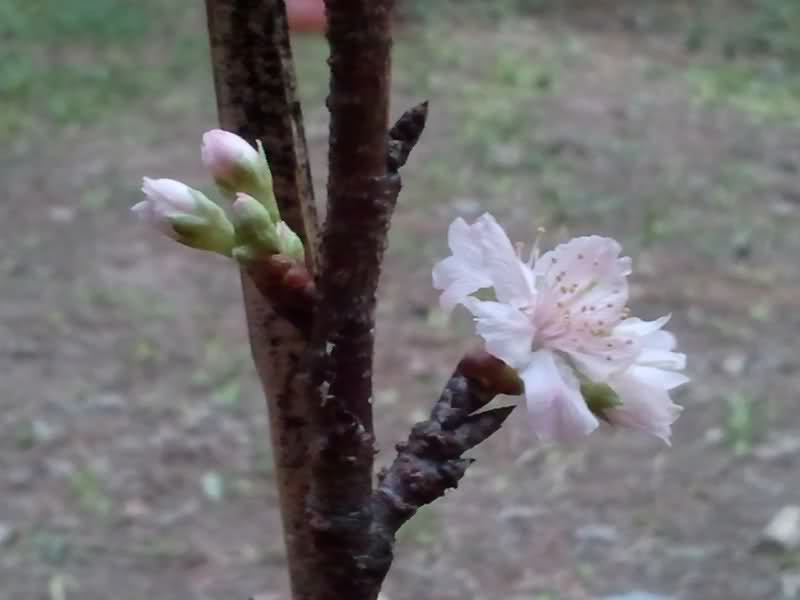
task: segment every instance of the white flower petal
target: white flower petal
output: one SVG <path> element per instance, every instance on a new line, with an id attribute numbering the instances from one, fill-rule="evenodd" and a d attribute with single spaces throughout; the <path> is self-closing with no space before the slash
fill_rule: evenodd
<path id="1" fill-rule="evenodd" d="M 497 302 L 485 301 L 469 298 L 464 304 L 473 314 L 476 321 L 476 332 L 484 339 L 487 352 L 502 360 L 514 368 L 519 368 L 529 362 L 532 351 L 532 344 L 535 330 L 530 319 L 516 308 L 507 304 Z"/>
<path id="2" fill-rule="evenodd" d="M 482 248 L 476 238 L 475 226 L 468 225 L 464 219 L 459 217 L 453 221 L 448 229 L 448 245 L 453 255 L 458 257 L 466 263 L 478 266 L 482 263 Z"/>
<path id="3" fill-rule="evenodd" d="M 150 224 L 152 217 L 152 206 L 149 200 L 142 200 L 131 207 L 131 211 L 143 222 Z"/>
<path id="4" fill-rule="evenodd" d="M 671 319 L 671 313 L 652 321 L 647 321 L 637 318 L 629 318 L 622 321 L 615 327 L 614 332 L 615 334 L 627 336 L 645 336 L 653 333 L 661 329 Z"/>
<path id="5" fill-rule="evenodd" d="M 534 354 L 530 363 L 520 374 L 525 386 L 525 395 L 529 413 L 529 419 L 531 427 L 538 437 L 545 441 L 572 441 L 584 437 L 598 427 L 599 423 L 596 417 L 592 414 L 581 395 L 578 383 L 574 376 L 563 368 L 559 368 L 553 354 L 547 351 L 539 351 Z"/>
<path id="6" fill-rule="evenodd" d="M 155 179 L 143 177 L 142 191 L 152 204 L 152 210 L 159 215 L 191 213 L 197 211 L 197 201 L 191 188 L 179 181 L 165 178 Z"/>
<path id="7" fill-rule="evenodd" d="M 444 290 L 440 297 L 440 305 L 443 311 L 448 315 L 459 303 L 464 303 L 468 300 L 468 296 L 482 288 L 486 287 L 480 280 L 465 278 L 456 280 Z"/>
<path id="8" fill-rule="evenodd" d="M 458 304 L 463 302 L 467 296 L 479 290 L 490 286 L 491 282 L 484 273 L 473 268 L 467 263 L 455 256 L 449 256 L 435 265 L 432 274 L 434 288 L 444 291 L 439 301 L 444 311 L 449 312 Z"/>
<path id="9" fill-rule="evenodd" d="M 630 375 L 643 383 L 666 391 L 671 390 L 690 381 L 690 377 L 672 370 L 667 370 L 649 366 L 634 365 L 630 369 Z"/>
<path id="10" fill-rule="evenodd" d="M 520 307 L 528 305 L 534 297 L 532 274 L 527 266 L 519 260 L 510 241 L 504 231 L 492 216 L 486 213 L 470 226 L 461 217 L 453 221 L 448 230 L 448 242 L 452 255 L 436 264 L 433 271 L 433 284 L 435 288 L 444 291 L 440 300 L 443 309 L 449 312 L 456 305 L 464 302 L 467 297 L 480 289 L 493 287 L 499 301 Z"/>
<path id="11" fill-rule="evenodd" d="M 621 247 L 615 240 L 597 236 L 587 236 L 573 239 L 542 255 L 533 267 L 538 279 L 537 287 L 543 294 L 546 303 L 557 306 L 569 313 L 574 325 L 605 329 L 616 325 L 622 317 L 628 298 L 627 276 L 630 272 L 630 258 L 620 257 Z"/>
<path id="12" fill-rule="evenodd" d="M 533 274 L 527 265 L 520 260 L 511 242 L 503 229 L 490 214 L 486 213 L 479 218 L 476 225 L 479 229 L 481 242 L 483 249 L 483 261 L 499 301 L 509 303 L 521 307 L 530 303 L 534 295 Z"/>
<path id="13" fill-rule="evenodd" d="M 448 313 L 458 304 L 463 303 L 467 297 L 482 288 L 490 287 L 492 283 L 485 266 L 483 258 L 484 250 L 479 238 L 479 224 L 469 226 L 463 219 L 459 218 L 452 222 L 448 230 L 448 243 L 452 254 L 435 265 L 432 274 L 434 288 L 443 292 L 440 298 L 440 304 L 443 310 Z"/>
<path id="14" fill-rule="evenodd" d="M 661 439 L 669 445 L 671 436 L 671 426 L 679 416 L 682 408 L 671 401 L 668 394 L 664 389 L 650 385 L 636 375 L 632 371 L 612 380 L 609 385 L 619 394 L 622 405 L 606 411 L 605 416 L 613 424 L 643 431 Z"/>
<path id="15" fill-rule="evenodd" d="M 591 380 L 596 381 L 605 381 L 612 375 L 628 369 L 637 359 L 640 354 L 641 340 L 611 335 L 596 335 L 590 331 L 574 329 L 550 341 L 550 347 L 567 355 L 579 371 Z"/>
<path id="16" fill-rule="evenodd" d="M 670 332 L 663 330 L 659 330 L 648 334 L 642 339 L 642 345 L 650 349 L 666 351 L 670 351 L 674 349 L 677 343 L 674 335 Z"/>
<path id="17" fill-rule="evenodd" d="M 636 363 L 641 365 L 676 371 L 683 370 L 686 365 L 686 355 L 682 353 L 677 353 L 669 351 L 659 350 L 653 350 L 645 348 L 636 359 Z"/>

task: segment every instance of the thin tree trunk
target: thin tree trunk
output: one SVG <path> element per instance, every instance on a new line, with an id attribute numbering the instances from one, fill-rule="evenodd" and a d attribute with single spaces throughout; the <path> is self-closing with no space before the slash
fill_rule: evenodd
<path id="1" fill-rule="evenodd" d="M 400 170 L 423 131 L 427 114 L 427 102 L 410 109 L 387 133 L 391 37 L 390 22 L 393 0 L 326 0 L 329 42 L 331 47 L 329 211 L 317 258 L 316 221 L 301 114 L 296 95 L 283 0 L 206 0 L 217 97 L 222 126 L 252 141 L 262 140 L 272 171 L 281 216 L 305 242 L 307 261 L 305 267 L 279 255 L 249 266 L 241 278 L 253 356 L 267 398 L 293 600 L 375 600 L 391 565 L 397 529 L 422 505 L 434 501 L 457 484 L 472 460 L 461 456 L 496 431 L 512 411 L 505 407 L 474 414 L 499 393 L 518 393 L 520 384 L 512 370 L 485 353 L 467 355 L 454 372 L 428 419 L 415 425 L 390 468 L 379 476 L 380 486 L 373 490 L 372 375 L 376 294 L 390 221 L 401 187 Z"/>
<path id="2" fill-rule="evenodd" d="M 374 445 L 372 407 L 372 378 L 376 293 L 391 214 L 401 186 L 397 173 L 387 174 L 387 149 L 392 0 L 326 0 L 331 79 L 327 104 L 331 114 L 329 149 L 328 214 L 321 240 L 320 269 L 317 275 L 318 306 L 315 315 L 311 369 L 314 393 L 316 393 L 311 488 L 308 501 L 316 559 L 316 600 L 367 600 L 377 593 L 370 538 Z"/>
<path id="3" fill-rule="evenodd" d="M 237 133 L 250 141 L 261 140 L 268 157 L 281 216 L 304 241 L 309 269 L 316 267 L 317 222 L 300 107 L 296 95 L 284 0 L 206 0 L 212 59 L 219 116 L 222 127 Z M 255 265 L 242 275 L 243 296 L 253 358 L 266 396 L 291 587 L 295 600 L 310 600 L 308 569 L 305 564 L 312 552 L 304 506 L 309 486 L 308 451 L 309 401 L 307 372 L 301 366 L 307 347 L 310 312 L 305 316 L 306 326 L 279 313 L 267 294 L 259 293 L 258 284 L 271 278 L 266 265 Z"/>

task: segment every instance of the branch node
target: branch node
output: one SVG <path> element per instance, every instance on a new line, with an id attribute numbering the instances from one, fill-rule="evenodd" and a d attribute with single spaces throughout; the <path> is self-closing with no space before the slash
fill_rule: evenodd
<path id="1" fill-rule="evenodd" d="M 391 173 L 395 173 L 406 163 L 411 152 L 417 143 L 425 127 L 428 113 L 428 102 L 427 100 L 404 112 L 389 132 L 388 137 L 387 170 Z"/>

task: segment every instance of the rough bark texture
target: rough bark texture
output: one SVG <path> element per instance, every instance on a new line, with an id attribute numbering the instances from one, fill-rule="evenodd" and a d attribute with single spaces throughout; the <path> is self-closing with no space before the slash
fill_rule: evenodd
<path id="1" fill-rule="evenodd" d="M 317 225 L 300 108 L 295 96 L 295 84 L 283 0 L 206 0 L 213 67 L 220 122 L 223 128 L 233 131 L 252 142 L 257 139 L 262 140 L 271 167 L 277 200 L 282 217 L 305 242 L 309 266 L 314 269 Z M 263 284 L 277 276 L 267 265 L 254 264 L 242 278 L 244 301 L 253 357 L 266 395 L 291 584 L 295 600 L 310 600 L 308 566 L 311 545 L 304 506 L 309 487 L 308 450 L 309 400 L 307 371 L 302 368 L 302 358 L 306 353 L 310 328 L 310 310 L 304 315 L 280 314 L 281 298 L 272 298 Z"/>
<path id="2" fill-rule="evenodd" d="M 447 489 L 455 488 L 473 459 L 462 457 L 465 452 L 484 441 L 499 429 L 515 407 L 503 407 L 476 413 L 500 393 L 517 394 L 522 389 L 515 373 L 500 361 L 481 351 L 466 356 L 446 384 L 428 419 L 414 425 L 407 441 L 397 445 L 397 456 L 391 466 L 379 475 L 379 486 L 372 496 L 372 556 L 376 570 L 382 570 L 381 581 L 392 563 L 395 536 L 399 528 L 415 514 L 418 509 L 444 495 Z"/>
<path id="3" fill-rule="evenodd" d="M 416 145 L 426 125 L 428 113 L 428 102 L 426 101 L 411 108 L 403 114 L 389 131 L 388 140 L 386 164 L 388 173 L 397 173 L 400 168 L 404 166 L 411 152 Z"/>
<path id="4" fill-rule="evenodd" d="M 253 284 L 264 297 L 268 298 L 276 312 L 284 319 L 293 325 L 302 335 L 305 340 L 310 340 L 313 322 L 313 313 L 316 294 L 314 283 L 306 267 L 283 255 L 275 255 L 251 265 L 245 270 Z"/>
<path id="5" fill-rule="evenodd" d="M 378 592 L 370 555 L 371 498 L 374 448 L 372 428 L 372 370 L 376 292 L 391 214 L 401 185 L 398 173 L 387 173 L 387 134 L 392 0 L 326 0 L 331 76 L 330 92 L 327 102 L 331 115 L 329 150 L 328 215 L 321 241 L 320 269 L 317 276 L 318 306 L 315 315 L 311 372 L 316 395 L 311 487 L 308 506 L 316 557 L 315 600 L 361 600 L 373 597 Z"/>

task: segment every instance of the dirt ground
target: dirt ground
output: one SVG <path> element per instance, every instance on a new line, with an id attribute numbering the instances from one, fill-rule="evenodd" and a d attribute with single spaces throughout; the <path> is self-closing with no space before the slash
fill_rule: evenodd
<path id="1" fill-rule="evenodd" d="M 395 115 L 424 97 L 431 99 L 430 125 L 407 169 L 384 276 L 379 313 L 376 410 L 382 462 L 391 460 L 391 447 L 425 411 L 464 349 L 475 343 L 465 314 L 445 322 L 430 284 L 431 264 L 445 253 L 448 222 L 490 210 L 522 241 L 530 241 L 538 226 L 546 226 L 548 245 L 584 231 L 616 236 L 634 259 L 633 310 L 648 319 L 671 311 L 672 327 L 688 357 L 692 383 L 678 395 L 685 411 L 676 425 L 672 448 L 638 434 L 602 430 L 575 446 L 542 447 L 528 434 L 523 411 L 473 455 L 478 459 L 459 489 L 423 512 L 403 530 L 397 559 L 385 589 L 385 599 L 583 600 L 640 590 L 680 600 L 790 600 L 792 577 L 800 572 L 800 552 L 756 552 L 761 529 L 781 506 L 800 503 L 800 361 L 796 343 L 800 322 L 800 126 L 792 93 L 740 75 L 747 85 L 725 86 L 731 66 L 712 55 L 688 54 L 680 37 L 580 26 L 557 20 L 517 18 L 500 22 L 406 26 L 397 39 Z M 130 214 L 142 175 L 174 177 L 207 190 L 199 158 L 200 133 L 214 126 L 213 103 L 202 43 L 187 77 L 160 80 L 142 96 L 108 97 L 114 109 L 56 123 L 43 112 L 8 130 L 0 159 L 0 290 L 0 600 L 243 600 L 256 593 L 285 599 L 286 577 L 265 415 L 247 348 L 236 270 L 226 260 L 181 248 L 137 226 Z M 324 47 L 319 39 L 297 39 L 298 64 L 317 183 L 325 178 Z M 160 39 L 127 55 L 127 69 L 154 71 L 179 50 L 172 39 Z M 77 51 L 64 59 L 68 68 L 100 64 L 126 52 L 113 41 L 107 54 Z M 194 9 L 181 14 L 186 30 L 202 40 L 202 16 Z M 10 99 L 21 115 L 40 106 Z"/>

